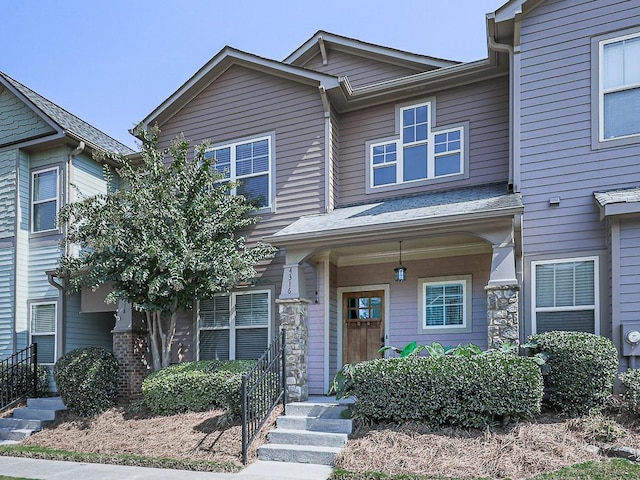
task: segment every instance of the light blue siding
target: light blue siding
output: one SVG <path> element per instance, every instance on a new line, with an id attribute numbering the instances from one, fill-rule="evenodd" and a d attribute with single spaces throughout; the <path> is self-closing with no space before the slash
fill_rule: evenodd
<path id="1" fill-rule="evenodd" d="M 107 189 L 107 184 L 103 170 L 103 165 L 86 156 L 79 156 L 74 158 L 73 163 L 72 197 L 75 201 L 101 193 L 106 193 Z"/>
<path id="2" fill-rule="evenodd" d="M 13 329 L 14 307 L 14 289 L 15 285 L 14 270 L 14 248 L 0 248 L 0 358 L 3 358 L 13 353 Z"/>
<path id="3" fill-rule="evenodd" d="M 0 86 L 0 120 L 0 145 L 21 141 L 40 136 L 49 133 L 54 133 L 54 130 L 48 124 L 8 90 Z"/>
<path id="4" fill-rule="evenodd" d="M 17 210 L 19 221 L 16 233 L 16 267 L 15 314 L 16 348 L 21 349 L 27 346 L 29 338 L 28 329 L 28 307 L 27 303 L 29 296 L 29 216 L 30 209 L 29 200 L 30 177 L 29 170 L 29 159 L 27 153 L 20 151 L 19 156 L 19 167 L 18 178 L 19 192 Z"/>
<path id="5" fill-rule="evenodd" d="M 110 312 L 100 313 L 80 313 L 80 294 L 76 294 L 65 298 L 65 326 L 64 351 L 67 352 L 79 347 L 96 346 L 112 350 L 112 336 L 111 331 L 115 325 L 115 320 L 114 313 Z"/>
<path id="6" fill-rule="evenodd" d="M 60 251 L 58 244 L 41 247 L 32 248 L 29 253 L 29 267 L 28 271 L 29 285 L 29 299 L 34 300 L 48 298 L 57 298 L 60 291 L 49 283 L 45 271 L 56 269 Z"/>
<path id="7" fill-rule="evenodd" d="M 10 151 L 0 152 L 0 238 L 6 238 L 14 236 L 15 222 L 15 168 L 16 150 L 8 150 Z"/>

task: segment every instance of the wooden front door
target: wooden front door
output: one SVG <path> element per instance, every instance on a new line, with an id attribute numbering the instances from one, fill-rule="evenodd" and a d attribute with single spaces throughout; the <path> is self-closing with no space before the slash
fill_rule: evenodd
<path id="1" fill-rule="evenodd" d="M 343 364 L 350 363 L 356 363 L 362 361 L 381 357 L 378 351 L 384 343 L 384 291 L 343 292 Z"/>

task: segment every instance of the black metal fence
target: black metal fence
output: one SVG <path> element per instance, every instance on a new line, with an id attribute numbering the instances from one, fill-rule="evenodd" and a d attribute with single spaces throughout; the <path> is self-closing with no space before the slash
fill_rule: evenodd
<path id="1" fill-rule="evenodd" d="M 244 375 L 242 379 L 242 462 L 246 464 L 249 447 L 260 431 L 273 409 L 281 402 L 284 410 L 286 404 L 285 391 L 285 357 L 284 352 L 286 339 L 284 330 L 276 336 L 251 371 Z"/>
<path id="2" fill-rule="evenodd" d="M 37 347 L 35 343 L 18 352 L 0 362 L 0 411 L 10 407 L 22 399 L 30 395 L 36 397 L 38 393 Z"/>

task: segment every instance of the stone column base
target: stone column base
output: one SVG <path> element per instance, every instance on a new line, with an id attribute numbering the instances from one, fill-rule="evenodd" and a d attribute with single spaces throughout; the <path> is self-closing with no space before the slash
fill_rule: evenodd
<path id="1" fill-rule="evenodd" d="M 119 398 L 125 400 L 141 398 L 142 394 L 142 384 L 148 373 L 146 357 L 147 347 L 147 336 L 145 332 L 135 331 L 117 331 L 112 331 L 113 339 L 113 353 L 119 364 L 118 386 L 119 388 Z"/>
<path id="2" fill-rule="evenodd" d="M 279 310 L 280 327 L 285 331 L 285 383 L 287 402 L 293 402 L 304 401 L 308 400 L 308 330 L 307 325 L 309 301 L 304 299 L 280 299 L 276 300 Z"/>
<path id="3" fill-rule="evenodd" d="M 519 344 L 520 335 L 519 328 L 519 304 L 518 299 L 519 285 L 514 285 L 494 286 L 490 285 L 485 287 L 487 295 L 488 339 L 488 349 L 498 349 L 503 343 Z"/>

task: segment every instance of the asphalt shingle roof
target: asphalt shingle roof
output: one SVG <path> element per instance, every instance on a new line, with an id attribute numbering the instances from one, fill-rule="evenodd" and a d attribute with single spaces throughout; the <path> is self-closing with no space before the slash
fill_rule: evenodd
<path id="1" fill-rule="evenodd" d="M 600 206 L 617 203 L 629 203 L 640 202 L 640 187 L 633 187 L 635 188 L 630 188 L 601 192 L 595 192 L 594 195 Z"/>
<path id="2" fill-rule="evenodd" d="M 417 196 L 387 199 L 368 204 L 339 208 L 325 214 L 304 216 L 279 231 L 272 236 L 274 240 L 306 234 L 329 234 L 333 231 L 352 228 L 372 227 L 396 224 L 401 227 L 402 223 L 424 220 L 434 222 L 439 220 L 446 221 L 461 215 L 487 214 L 523 209 L 521 193 L 507 193 L 506 184 L 492 184 L 431 193 Z"/>
<path id="3" fill-rule="evenodd" d="M 107 152 L 114 152 L 126 155 L 136 153 L 132 149 L 114 139 L 101 131 L 30 89 L 24 85 L 5 74 L 0 71 L 0 76 L 13 87 L 33 103 L 44 114 L 57 124 L 64 130 L 76 135 L 77 137 L 102 149 Z"/>

